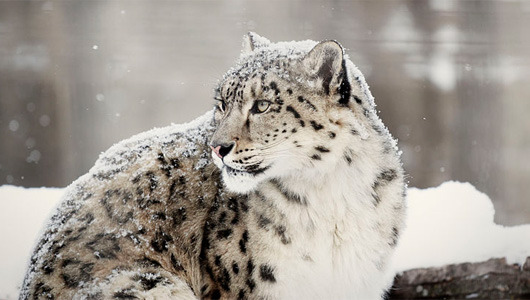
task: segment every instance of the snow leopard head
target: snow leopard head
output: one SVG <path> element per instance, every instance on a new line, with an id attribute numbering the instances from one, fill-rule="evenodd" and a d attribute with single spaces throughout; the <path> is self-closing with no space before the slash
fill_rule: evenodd
<path id="1" fill-rule="evenodd" d="M 216 130 L 210 141 L 214 161 L 221 170 L 225 184 L 231 190 L 243 193 L 251 191 L 263 180 L 316 172 L 325 172 L 344 157 L 345 146 L 349 141 L 341 137 L 345 135 L 360 134 L 364 127 L 358 125 L 356 111 L 362 115 L 363 100 L 366 106 L 364 116 L 372 108 L 370 95 L 360 74 L 346 57 L 340 44 L 335 41 L 316 42 L 312 41 L 272 43 L 254 33 L 249 33 L 244 39 L 244 48 L 238 63 L 228 71 L 215 90 L 217 103 L 215 114 Z M 362 109 L 354 109 L 355 104 Z"/>

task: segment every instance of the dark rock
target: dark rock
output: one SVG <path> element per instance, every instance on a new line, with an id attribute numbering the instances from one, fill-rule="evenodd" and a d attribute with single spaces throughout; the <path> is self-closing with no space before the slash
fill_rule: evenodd
<path id="1" fill-rule="evenodd" d="M 442 267 L 415 269 L 406 271 L 396 276 L 394 284 L 387 299 L 512 299 L 530 299 L 530 256 L 523 266 L 506 264 L 506 258 L 494 259 L 478 263 L 467 263 L 448 265 Z"/>

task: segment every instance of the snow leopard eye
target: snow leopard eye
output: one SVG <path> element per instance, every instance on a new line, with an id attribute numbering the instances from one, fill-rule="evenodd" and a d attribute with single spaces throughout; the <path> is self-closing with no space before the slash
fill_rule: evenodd
<path id="1" fill-rule="evenodd" d="M 250 111 L 250 112 L 254 114 L 263 113 L 269 109 L 271 102 L 266 100 L 258 100 L 256 101 L 255 101 L 253 106 Z"/>
<path id="2" fill-rule="evenodd" d="M 226 105 L 225 101 L 220 98 L 219 98 L 215 97 L 217 98 L 213 98 L 218 101 L 218 105 L 217 106 L 219 110 L 223 113 L 226 111 Z"/>

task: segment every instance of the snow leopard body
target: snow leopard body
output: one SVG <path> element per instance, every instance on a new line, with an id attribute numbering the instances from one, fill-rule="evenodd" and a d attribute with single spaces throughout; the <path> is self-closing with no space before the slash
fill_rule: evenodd
<path id="1" fill-rule="evenodd" d="M 250 32 L 239 60 L 220 82 L 216 90 L 217 105 L 215 109 L 189 124 L 152 130 L 115 145 L 100 157 L 93 168 L 70 186 L 35 249 L 19 299 L 381 299 L 394 278 L 388 268 L 403 225 L 405 212 L 404 177 L 396 144 L 376 114 L 374 102 L 364 78 L 336 41 L 275 43 Z"/>

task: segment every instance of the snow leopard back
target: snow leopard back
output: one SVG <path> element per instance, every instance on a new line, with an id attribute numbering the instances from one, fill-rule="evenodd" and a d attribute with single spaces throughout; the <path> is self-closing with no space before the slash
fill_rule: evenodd
<path id="1" fill-rule="evenodd" d="M 125 299 L 146 298 L 157 289 L 159 297 L 195 295 L 191 290 L 200 291 L 199 259 L 204 222 L 212 206 L 223 203 L 226 197 L 219 183 L 219 171 L 210 161 L 207 140 L 213 130 L 211 112 L 189 124 L 158 129 L 139 135 L 115 145 L 101 156 L 91 170 L 68 187 L 61 203 L 36 248 L 20 295 L 20 299 L 70 299 L 74 298 L 111 299 Z"/>

